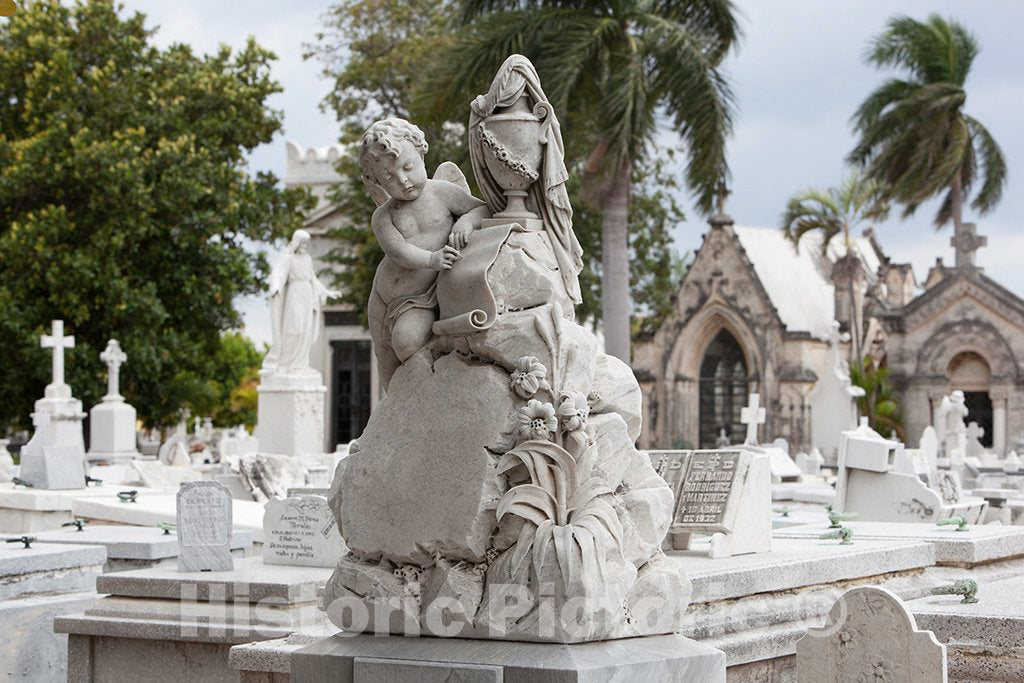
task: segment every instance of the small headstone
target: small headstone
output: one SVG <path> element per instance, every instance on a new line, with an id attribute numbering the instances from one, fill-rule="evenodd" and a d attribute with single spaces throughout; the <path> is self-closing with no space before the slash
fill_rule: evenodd
<path id="1" fill-rule="evenodd" d="M 656 451 L 648 451 L 652 466 L 657 474 L 666 481 L 673 493 L 674 500 L 678 500 L 688 461 L 693 451 L 689 450 L 658 450 Z"/>
<path id="2" fill-rule="evenodd" d="M 937 467 L 937 461 L 939 450 L 939 440 L 935 428 L 929 424 L 923 431 L 919 443 L 919 449 L 924 452 L 929 468 L 934 471 Z"/>
<path id="3" fill-rule="evenodd" d="M 176 529 L 180 547 L 178 566 L 179 572 L 212 571 L 229 571 L 234 567 L 230 551 L 233 523 L 231 494 L 226 487 L 215 481 L 197 481 L 183 484 L 177 493 Z"/>
<path id="4" fill-rule="evenodd" d="M 864 586 L 849 590 L 841 596 L 831 608 L 824 627 L 810 629 L 796 644 L 796 681 L 821 683 L 838 683 L 848 681 L 889 681 L 901 683 L 924 681 L 947 682 L 946 649 L 930 631 L 918 630 L 915 619 L 898 596 L 888 590 L 874 586 Z"/>
<path id="5" fill-rule="evenodd" d="M 824 463 L 824 459 L 819 450 L 815 449 L 810 454 L 801 452 L 797 454 L 795 461 L 796 465 L 805 475 L 814 476 L 819 476 L 821 473 L 821 469 Z"/>
<path id="6" fill-rule="evenodd" d="M 1021 460 L 1016 451 L 1011 451 L 1004 460 L 1003 463 L 1003 468 L 1006 473 L 1015 473 L 1020 471 L 1021 467 Z M 0 452 L 0 459 L 4 455 Z"/>
<path id="7" fill-rule="evenodd" d="M 744 449 L 724 449 L 709 451 L 691 451 L 685 459 L 681 483 L 676 498 L 671 533 L 679 535 L 679 539 L 673 539 L 673 548 L 687 549 L 691 534 L 711 534 L 710 557 L 716 558 L 771 550 L 771 476 L 768 458 L 762 453 Z"/>
<path id="8" fill-rule="evenodd" d="M 186 445 L 186 454 L 189 437 L 179 425 L 178 429 L 160 446 L 158 453 L 158 459 L 165 464 L 170 464 L 174 456 L 175 447 L 178 443 L 182 443 Z"/>
<path id="9" fill-rule="evenodd" d="M 780 449 L 789 455 L 790 451 L 790 447 L 788 441 L 782 437 L 775 438 L 772 443 L 772 446 Z"/>
<path id="10" fill-rule="evenodd" d="M 731 441 L 724 427 L 723 426 L 720 430 L 715 442 L 717 448 L 726 448 L 731 445 Z"/>
<path id="11" fill-rule="evenodd" d="M 985 450 L 980 442 L 980 438 L 985 435 L 985 430 L 976 423 L 972 421 L 968 425 L 966 433 L 967 440 L 965 457 L 981 457 Z"/>
<path id="12" fill-rule="evenodd" d="M 770 458 L 771 472 L 773 481 L 778 482 L 799 482 L 803 473 L 787 452 L 775 446 L 759 448 L 758 450 L 767 454 Z"/>
<path id="13" fill-rule="evenodd" d="M 21 450 L 20 478 L 37 489 L 56 490 L 80 489 L 85 487 L 84 449 L 73 445 L 54 445 L 49 440 L 49 414 L 40 412 L 36 416 L 37 429 L 30 440 Z"/>
<path id="14" fill-rule="evenodd" d="M 265 564 L 323 567 L 334 568 L 343 553 L 347 550 L 338 530 L 335 518 L 328 506 L 326 497 L 317 496 L 303 496 L 269 500 L 265 506 L 263 559 Z"/>
<path id="15" fill-rule="evenodd" d="M 176 441 L 170 455 L 169 466 L 174 467 L 186 467 L 192 464 L 192 459 L 189 454 L 188 448 L 186 447 L 185 443 L 181 441 Z"/>

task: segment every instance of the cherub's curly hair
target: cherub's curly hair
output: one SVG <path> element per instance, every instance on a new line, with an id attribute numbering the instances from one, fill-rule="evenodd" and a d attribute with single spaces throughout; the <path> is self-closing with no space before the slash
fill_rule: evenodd
<path id="1" fill-rule="evenodd" d="M 368 164 L 369 160 L 380 161 L 386 154 L 397 158 L 400 152 L 400 143 L 404 140 L 408 140 L 422 156 L 426 154 L 428 147 L 424 134 L 417 126 L 401 118 L 391 117 L 374 122 L 362 136 L 359 160 L 363 171 L 363 182 L 377 184 L 377 179 L 370 174 Z"/>

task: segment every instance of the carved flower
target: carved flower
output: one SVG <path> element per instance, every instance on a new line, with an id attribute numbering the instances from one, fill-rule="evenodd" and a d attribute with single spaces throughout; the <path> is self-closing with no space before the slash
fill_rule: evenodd
<path id="1" fill-rule="evenodd" d="M 527 399 L 532 398 L 540 388 L 548 389 L 549 387 L 546 377 L 547 371 L 545 367 L 535 356 L 523 356 L 517 362 L 516 367 L 512 374 L 511 385 L 514 391 L 520 396 Z"/>
<path id="2" fill-rule="evenodd" d="M 873 658 L 861 678 L 861 680 L 866 682 L 881 681 L 893 681 L 894 669 L 891 664 L 879 658 Z"/>
<path id="3" fill-rule="evenodd" d="M 557 414 L 563 429 L 568 432 L 580 430 L 585 426 L 589 413 L 589 406 L 587 398 L 579 391 L 569 391 L 562 394 L 561 401 L 557 410 Z"/>
<path id="4" fill-rule="evenodd" d="M 551 404 L 531 399 L 526 406 L 519 409 L 518 419 L 519 419 L 518 435 L 522 440 L 535 439 L 545 440 L 549 438 L 549 434 L 557 429 L 557 420 L 555 410 Z"/>
<path id="5" fill-rule="evenodd" d="M 856 648 L 858 644 L 859 635 L 856 630 L 849 628 L 844 628 L 836 633 L 833 637 L 833 639 L 838 647 L 840 657 L 845 657 L 849 651 Z"/>

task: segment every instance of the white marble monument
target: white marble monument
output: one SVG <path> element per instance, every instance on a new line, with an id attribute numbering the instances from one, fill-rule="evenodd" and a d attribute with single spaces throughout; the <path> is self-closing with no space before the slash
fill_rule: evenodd
<path id="1" fill-rule="evenodd" d="M 272 269 L 269 282 L 272 329 L 272 345 L 263 363 L 258 390 L 258 419 L 255 431 L 261 452 L 290 456 L 319 454 L 323 452 L 324 420 L 326 390 L 320 372 L 310 367 L 309 354 L 320 328 L 320 309 L 327 299 L 339 293 L 327 289 L 317 278 L 308 248 L 310 234 L 303 230 L 296 230 L 289 244 Z"/>
<path id="2" fill-rule="evenodd" d="M 628 366 L 600 352 L 595 335 L 574 321 L 582 250 L 573 231 L 560 126 L 531 62 L 517 54 L 506 60 L 487 93 L 472 101 L 468 134 L 471 161 L 484 201 L 474 198 L 456 165 L 445 162 L 430 179 L 423 160 L 428 144 L 418 127 L 399 118 L 375 122 L 363 136 L 361 158 L 365 183 L 379 205 L 370 222 L 386 255 L 377 272 L 369 310 L 371 333 L 390 383 L 353 451 L 337 465 L 329 500 L 348 548 L 323 592 L 329 618 L 344 630 L 564 644 L 674 633 L 689 602 L 690 580 L 660 549 L 672 518 L 673 492 L 634 444 L 639 434 L 642 395 Z"/>
<path id="3" fill-rule="evenodd" d="M 35 411 L 32 415 L 34 425 L 37 431 L 43 429 L 46 433 L 46 440 L 52 445 L 80 449 L 84 458 L 85 448 L 82 425 L 82 421 L 85 416 L 81 401 L 73 397 L 71 388 L 65 381 L 65 349 L 73 348 L 75 344 L 74 336 L 65 336 L 63 320 L 54 320 L 51 324 L 51 334 L 41 336 L 41 347 L 52 349 L 52 382 L 45 387 L 44 397 L 35 402 Z M 45 425 L 41 425 L 39 417 L 44 412 L 49 418 Z"/>
<path id="4" fill-rule="evenodd" d="M 116 339 L 110 339 L 106 348 L 100 355 L 100 359 L 108 366 L 108 390 L 102 401 L 90 410 L 90 448 L 86 458 L 90 460 L 103 460 L 113 463 L 122 463 L 141 456 L 136 447 L 136 409 L 125 401 L 119 390 L 119 368 L 128 359 Z"/>
<path id="5" fill-rule="evenodd" d="M 936 412 L 935 429 L 942 448 L 942 455 L 957 465 L 962 463 L 967 454 L 967 434 L 966 419 L 968 415 L 964 393 L 959 390 L 954 390 L 950 395 L 943 398 L 939 407 Z"/>

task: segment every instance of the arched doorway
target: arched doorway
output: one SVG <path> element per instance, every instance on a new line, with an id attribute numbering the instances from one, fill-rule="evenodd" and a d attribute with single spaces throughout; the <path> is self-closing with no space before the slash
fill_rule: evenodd
<path id="1" fill-rule="evenodd" d="M 950 381 L 950 390 L 960 390 L 964 392 L 966 405 L 968 409 L 967 422 L 976 422 L 985 432 L 979 440 L 984 447 L 992 447 L 994 434 L 993 425 L 993 407 L 989 392 L 989 385 L 991 373 L 990 367 L 983 357 L 973 352 L 962 352 L 953 357 L 949 364 L 947 374 Z"/>
<path id="2" fill-rule="evenodd" d="M 701 448 L 714 448 L 721 429 L 725 429 L 727 434 L 734 443 L 742 432 L 740 412 L 747 399 L 747 368 L 743 352 L 735 337 L 723 328 L 717 334 L 706 349 L 701 363 L 699 381 L 699 444 Z"/>

